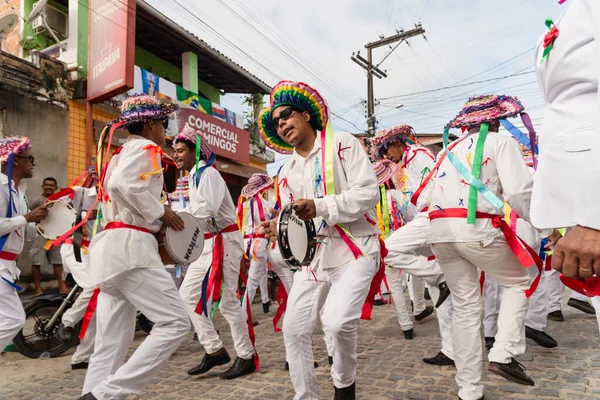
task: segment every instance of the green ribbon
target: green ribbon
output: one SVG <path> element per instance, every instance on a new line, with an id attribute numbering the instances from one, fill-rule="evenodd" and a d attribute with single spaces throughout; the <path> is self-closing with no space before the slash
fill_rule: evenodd
<path id="1" fill-rule="evenodd" d="M 478 140 L 476 146 L 471 174 L 477 179 L 480 177 L 481 167 L 483 156 L 484 145 L 489 129 L 489 123 L 482 123 L 480 129 Z M 471 185 L 470 188 L 468 201 L 467 224 L 475 224 L 476 220 L 478 190 L 475 186 Z"/>
<path id="2" fill-rule="evenodd" d="M 380 187 L 381 208 L 382 220 L 384 227 L 384 238 L 388 238 L 390 235 L 390 214 L 388 209 L 387 200 L 387 196 L 384 183 Z"/>
<path id="3" fill-rule="evenodd" d="M 429 167 L 425 167 L 421 172 L 421 181 L 420 183 L 421 185 L 424 179 L 426 174 L 427 174 L 431 171 Z"/>

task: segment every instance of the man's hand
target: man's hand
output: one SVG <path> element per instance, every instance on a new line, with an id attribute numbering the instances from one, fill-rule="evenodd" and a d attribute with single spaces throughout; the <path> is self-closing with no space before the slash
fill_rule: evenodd
<path id="1" fill-rule="evenodd" d="M 548 242 L 545 247 L 547 249 L 552 249 L 557 243 L 559 239 L 562 239 L 562 235 L 559 231 L 555 229 L 551 235 L 547 238 L 548 240 Z"/>
<path id="2" fill-rule="evenodd" d="M 293 208 L 295 212 L 299 219 L 306 221 L 312 219 L 316 217 L 316 209 L 315 205 L 314 200 L 310 199 L 300 199 L 296 201 L 295 200 Z"/>
<path id="3" fill-rule="evenodd" d="M 271 219 L 273 220 L 264 221 L 260 223 L 258 233 L 263 234 L 265 235 L 266 239 L 270 240 L 271 242 L 275 242 L 277 239 L 277 220 L 275 219 Z"/>
<path id="4" fill-rule="evenodd" d="M 48 215 L 48 209 L 47 205 L 43 205 L 31 211 L 24 216 L 26 220 L 28 223 L 33 222 L 39 222 L 46 218 Z"/>
<path id="5" fill-rule="evenodd" d="M 565 276 L 573 278 L 587 278 L 591 277 L 595 274 L 600 276 L 600 231 L 593 229 L 580 226 L 577 226 L 566 234 L 557 244 L 554 250 L 552 262 L 555 269 L 563 273 Z"/>
<path id="6" fill-rule="evenodd" d="M 172 210 L 169 205 L 164 205 L 165 212 L 160 220 L 164 225 L 173 229 L 177 231 L 181 231 L 184 230 L 184 222 L 177 213 Z"/>

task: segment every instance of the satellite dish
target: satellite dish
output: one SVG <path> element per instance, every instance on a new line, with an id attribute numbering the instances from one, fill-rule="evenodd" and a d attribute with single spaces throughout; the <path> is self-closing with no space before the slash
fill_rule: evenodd
<path id="1" fill-rule="evenodd" d="M 40 0 L 33 5 L 33 8 L 27 19 L 27 23 L 32 23 L 36 18 L 42 14 L 44 10 L 48 0 Z"/>
<path id="2" fill-rule="evenodd" d="M 18 20 L 17 14 L 9 14 L 1 18 L 0 19 L 0 51 L 4 43 L 9 32 L 16 27 Z"/>

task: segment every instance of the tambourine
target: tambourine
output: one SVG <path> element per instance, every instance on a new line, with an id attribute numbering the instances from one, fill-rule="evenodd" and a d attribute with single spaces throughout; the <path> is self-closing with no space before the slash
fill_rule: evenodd
<path id="1" fill-rule="evenodd" d="M 159 254 L 164 265 L 186 264 L 190 264 L 195 261 L 201 256 L 204 245 L 204 232 L 200 223 L 193 215 L 185 212 L 178 213 L 184 222 L 185 227 L 183 231 L 177 231 L 171 228 L 167 228 L 157 235 L 157 239 L 159 243 Z"/>
<path id="2" fill-rule="evenodd" d="M 297 268 L 309 265 L 313 259 L 317 248 L 316 231 L 315 225 L 312 220 L 304 221 L 298 218 L 293 208 L 293 202 L 283 207 L 279 215 L 277 222 L 277 242 L 283 258 L 290 267 Z"/>

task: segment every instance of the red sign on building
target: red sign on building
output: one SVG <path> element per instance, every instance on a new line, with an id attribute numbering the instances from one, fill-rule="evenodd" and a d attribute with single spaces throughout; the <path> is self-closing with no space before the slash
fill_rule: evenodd
<path id="1" fill-rule="evenodd" d="M 136 6 L 136 0 L 89 0 L 89 23 L 87 101 L 92 102 L 99 102 L 132 88 L 134 84 L 135 28 Z"/>
<path id="2" fill-rule="evenodd" d="M 187 125 L 192 128 L 206 140 L 210 147 L 218 155 L 236 161 L 247 164 L 249 163 L 249 132 L 202 112 L 194 109 L 180 109 L 176 114 L 177 124 L 177 128 L 179 132 Z"/>

